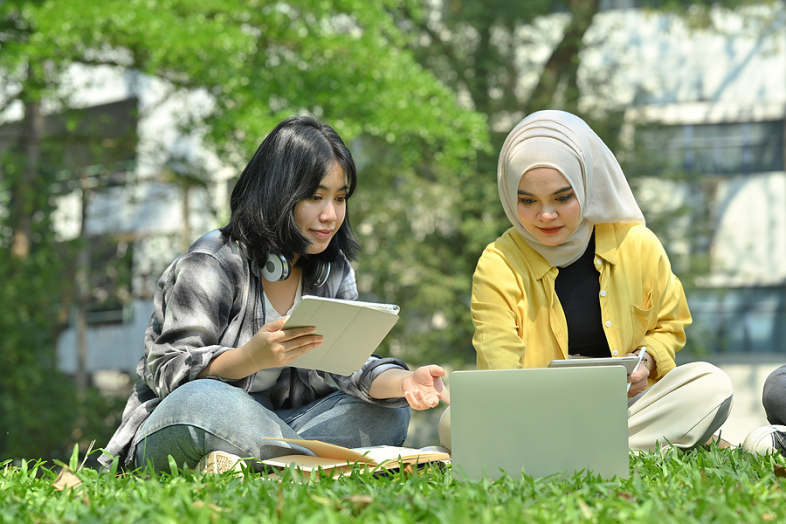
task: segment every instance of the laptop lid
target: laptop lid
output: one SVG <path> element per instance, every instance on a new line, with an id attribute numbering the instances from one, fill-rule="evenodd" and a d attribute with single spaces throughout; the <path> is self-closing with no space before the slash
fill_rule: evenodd
<path id="1" fill-rule="evenodd" d="M 450 374 L 451 412 L 452 469 L 457 478 L 472 479 L 497 479 L 505 473 L 517 478 L 521 471 L 536 478 L 558 473 L 570 473 L 587 469 L 605 478 L 629 476 L 626 373 L 622 366 L 603 367 L 457 371 Z"/>

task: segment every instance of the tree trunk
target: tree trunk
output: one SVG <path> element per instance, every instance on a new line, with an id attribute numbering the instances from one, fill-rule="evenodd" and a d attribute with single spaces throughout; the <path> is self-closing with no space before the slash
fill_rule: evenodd
<path id="1" fill-rule="evenodd" d="M 600 0 L 569 0 L 568 6 L 572 16 L 561 42 L 556 46 L 544 67 L 538 82 L 525 107 L 527 114 L 538 110 L 553 108 L 555 101 L 555 95 L 562 81 L 565 94 L 563 104 L 565 110 L 576 112 L 579 95 L 577 83 L 577 74 L 579 63 L 579 54 L 584 46 L 583 38 L 592 23 L 594 16 L 599 12 Z"/>
<path id="2" fill-rule="evenodd" d="M 20 139 L 20 150 L 24 160 L 23 167 L 17 184 L 13 193 L 12 219 L 14 233 L 11 248 L 12 257 L 23 259 L 27 258 L 31 250 L 32 238 L 32 218 L 35 211 L 35 178 L 38 173 L 41 155 L 41 143 L 44 125 L 44 120 L 41 110 L 41 104 L 39 100 L 24 102 L 25 115 L 22 124 Z"/>
<path id="3" fill-rule="evenodd" d="M 89 379 L 87 357 L 88 350 L 87 337 L 88 326 L 87 321 L 87 311 L 90 300 L 90 288 L 89 284 L 90 266 L 90 245 L 87 233 L 87 220 L 89 215 L 90 183 L 88 176 L 84 171 L 81 175 L 82 198 L 81 205 L 80 247 L 77 256 L 77 263 L 75 279 L 77 302 L 76 332 L 77 338 L 76 350 L 77 356 L 76 385 L 77 393 L 84 393 L 89 385 Z"/>
<path id="4" fill-rule="evenodd" d="M 491 30 L 494 20 L 484 18 L 477 21 L 475 28 L 479 36 L 479 42 L 474 54 L 474 64 L 472 77 L 466 80 L 468 89 L 470 92 L 474 102 L 476 111 L 486 114 L 491 114 L 492 110 L 492 105 L 489 90 L 489 77 L 491 73 L 490 63 L 494 60 L 489 56 L 492 52 L 491 39 Z"/>

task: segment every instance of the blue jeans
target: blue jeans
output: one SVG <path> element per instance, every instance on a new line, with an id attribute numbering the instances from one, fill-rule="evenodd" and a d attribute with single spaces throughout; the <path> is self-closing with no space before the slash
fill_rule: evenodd
<path id="1" fill-rule="evenodd" d="M 265 459 L 290 454 L 314 455 L 304 448 L 283 442 L 263 439 L 262 437 L 277 437 L 318 440 L 350 448 L 380 445 L 402 445 L 406 438 L 410 415 L 409 408 L 388 408 L 375 405 L 337 391 L 300 408 L 275 410 L 266 392 L 247 393 L 241 389 L 216 380 L 198 379 L 180 386 L 160 403 L 140 429 L 140 438 L 135 451 L 135 462 L 138 467 L 152 462 L 155 471 L 168 471 L 168 455 L 172 456 L 178 466 L 193 468 L 203 456 L 213 451 L 224 451 L 245 458 Z"/>

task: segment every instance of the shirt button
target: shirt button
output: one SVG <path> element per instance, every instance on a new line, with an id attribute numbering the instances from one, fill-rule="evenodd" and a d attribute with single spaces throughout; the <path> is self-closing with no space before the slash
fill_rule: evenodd
<path id="1" fill-rule="evenodd" d="M 617 350 L 613 350 L 612 353 L 613 356 L 617 356 L 618 355 L 618 351 Z"/>
<path id="2" fill-rule="evenodd" d="M 599 265 L 601 264 L 601 258 L 600 260 L 599 258 L 595 260 L 596 264 Z"/>
<path id="3" fill-rule="evenodd" d="M 605 297 L 606 295 L 606 291 L 604 290 L 600 292 L 600 295 Z"/>
<path id="4" fill-rule="evenodd" d="M 610 327 L 611 325 L 611 321 L 606 321 L 605 323 L 606 327 Z"/>

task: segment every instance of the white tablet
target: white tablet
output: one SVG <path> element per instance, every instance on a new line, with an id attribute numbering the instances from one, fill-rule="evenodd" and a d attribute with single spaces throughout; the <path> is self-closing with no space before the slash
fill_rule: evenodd
<path id="1" fill-rule="evenodd" d="M 624 356 L 622 357 L 590 358 L 578 358 L 563 360 L 554 360 L 549 363 L 549 368 L 570 367 L 610 366 L 618 365 L 625 366 L 627 374 L 631 374 L 639 361 L 639 356 Z"/>
<path id="2" fill-rule="evenodd" d="M 369 357 L 377 348 L 398 320 L 399 306 L 311 296 L 304 296 L 284 325 L 283 329 L 307 326 L 316 326 L 316 334 L 323 336 L 323 344 L 289 363 L 290 367 L 321 370 L 346 376 L 361 368 Z"/>

